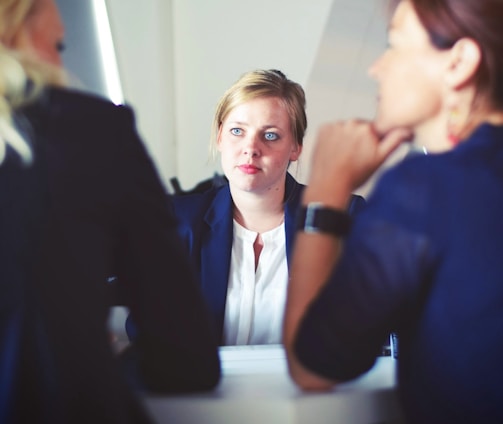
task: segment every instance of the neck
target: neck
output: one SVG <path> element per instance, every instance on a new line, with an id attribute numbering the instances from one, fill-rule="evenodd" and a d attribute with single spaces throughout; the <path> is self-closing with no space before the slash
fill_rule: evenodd
<path id="1" fill-rule="evenodd" d="M 284 219 L 284 187 L 283 190 L 276 191 L 266 196 L 247 192 L 240 192 L 235 194 L 231 192 L 234 204 L 233 216 L 239 224 L 251 231 L 257 232 L 260 234 L 274 229 L 282 223 Z"/>
<path id="2" fill-rule="evenodd" d="M 488 115 L 485 121 L 486 122 L 496 126 L 502 126 L 503 124 L 503 111 L 495 111 Z"/>
<path id="3" fill-rule="evenodd" d="M 425 148 L 427 152 L 436 153 L 448 150 L 453 147 L 449 141 L 447 135 L 447 114 L 443 114 L 434 119 L 426 122 L 420 126 L 414 128 L 414 145 L 421 149 Z"/>
<path id="4" fill-rule="evenodd" d="M 503 125 L 503 111 L 475 111 L 469 115 L 464 123 L 462 130 L 460 133 L 460 141 L 464 140 L 470 137 L 473 132 L 482 124 L 487 123 L 497 126 Z"/>

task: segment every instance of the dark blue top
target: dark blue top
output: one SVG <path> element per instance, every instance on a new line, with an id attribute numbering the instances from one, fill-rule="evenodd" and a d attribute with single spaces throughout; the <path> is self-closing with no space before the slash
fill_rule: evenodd
<path id="1" fill-rule="evenodd" d="M 214 388 L 220 378 L 217 344 L 206 314 L 206 307 L 186 256 L 179 249 L 174 219 L 164 189 L 137 133 L 132 110 L 92 96 L 66 90 L 48 89 L 40 99 L 15 116 L 33 144 L 34 164 L 24 167 L 11 149 L 0 167 L 0 418 L 1 424 L 36 423 L 64 424 L 69 423 L 144 423 L 152 421 L 121 374 L 117 357 L 112 350 L 108 322 L 110 306 L 107 277 L 116 274 L 127 297 L 127 304 L 138 326 L 138 337 L 133 346 L 140 376 L 148 389 L 164 393 Z"/>
<path id="2" fill-rule="evenodd" d="M 216 330 L 219 340 L 223 339 L 223 326 L 233 238 L 233 203 L 230 191 L 229 184 L 200 194 L 174 197 L 175 214 L 179 222 L 178 229 L 184 247 L 190 254 L 202 287 L 203 294 L 208 304 L 215 323 Z M 289 263 L 295 231 L 295 224 L 297 212 L 304 186 L 296 181 L 291 175 L 287 174 L 285 189 L 285 228 L 287 261 Z M 361 196 L 353 195 L 348 210 L 352 215 L 363 206 L 365 202 Z"/>
<path id="3" fill-rule="evenodd" d="M 367 206 L 356 218 L 335 274 L 312 305 L 299 330 L 296 348 L 300 360 L 310 369 L 336 380 L 350 379 L 368 370 L 373 364 L 384 336 L 393 330 L 399 335 L 399 388 L 404 410 L 411 423 L 503 423 L 503 128 L 483 125 L 466 141 L 450 152 L 409 158 L 385 174 L 368 200 Z"/>

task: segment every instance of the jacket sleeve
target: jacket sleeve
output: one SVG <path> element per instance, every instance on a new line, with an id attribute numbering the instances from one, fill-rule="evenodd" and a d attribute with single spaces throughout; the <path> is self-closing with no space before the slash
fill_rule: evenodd
<path id="1" fill-rule="evenodd" d="M 362 196 L 354 194 L 351 197 L 347 210 L 350 215 L 353 216 L 363 209 L 365 207 L 366 203 L 365 199 Z"/>
<path id="2" fill-rule="evenodd" d="M 116 267 L 119 281 L 125 286 L 129 306 L 138 334 L 133 346 L 139 362 L 139 370 L 147 389 L 162 392 L 201 390 L 213 388 L 220 379 L 220 367 L 217 345 L 203 299 L 189 263 L 185 250 L 181 248 L 170 201 L 136 132 L 131 111 L 127 108 L 122 108 L 122 119 L 119 132 L 120 146 L 115 153 L 121 156 L 115 162 L 123 165 L 118 169 L 120 186 L 118 238 L 120 247 Z"/>

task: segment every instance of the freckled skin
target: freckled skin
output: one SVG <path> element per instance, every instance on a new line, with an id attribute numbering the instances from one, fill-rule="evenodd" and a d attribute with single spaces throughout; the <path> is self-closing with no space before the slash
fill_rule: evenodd
<path id="1" fill-rule="evenodd" d="M 290 118 L 284 105 L 279 99 L 269 97 L 254 99 L 237 106 L 230 112 L 221 125 L 218 140 L 218 148 L 221 154 L 221 161 L 223 170 L 233 189 L 257 193 L 263 192 L 283 190 L 288 166 L 290 162 L 298 159 L 302 148 L 297 144 L 291 131 Z M 253 173 L 246 170 L 249 165 L 253 166 Z"/>

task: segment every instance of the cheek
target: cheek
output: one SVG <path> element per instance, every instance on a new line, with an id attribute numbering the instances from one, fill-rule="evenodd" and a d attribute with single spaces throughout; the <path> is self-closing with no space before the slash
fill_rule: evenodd
<path id="1" fill-rule="evenodd" d="M 217 149 L 222 154 L 220 155 L 229 157 L 235 155 L 236 151 L 238 148 L 238 144 L 234 142 L 231 141 L 233 140 L 227 140 L 224 138 L 219 140 L 217 144 Z"/>
<path id="2" fill-rule="evenodd" d="M 42 60 L 57 66 L 61 66 L 62 64 L 61 56 L 55 47 L 56 42 L 53 42 L 52 40 L 42 36 L 43 35 L 37 36 L 35 35 L 32 39 L 31 46 L 32 44 L 32 49 L 37 56 Z"/>
<path id="3" fill-rule="evenodd" d="M 442 95 L 441 76 L 436 69 L 425 66 L 425 64 L 411 61 L 407 66 L 397 67 L 387 75 L 386 85 L 382 87 L 381 98 L 378 109 L 378 116 L 377 120 L 381 130 L 386 131 L 395 126 L 413 126 L 433 117 L 440 112 L 442 103 Z"/>
<path id="4" fill-rule="evenodd" d="M 274 167 L 280 170 L 286 169 L 291 161 L 292 161 L 296 159 L 291 159 L 296 155 L 293 155 L 290 149 L 286 151 L 285 151 L 280 154 L 275 155 L 271 162 L 272 162 Z"/>
<path id="5" fill-rule="evenodd" d="M 224 144 L 220 143 L 218 146 L 218 149 L 220 153 L 220 158 L 221 164 L 223 168 L 232 164 L 236 155 L 229 145 Z"/>

